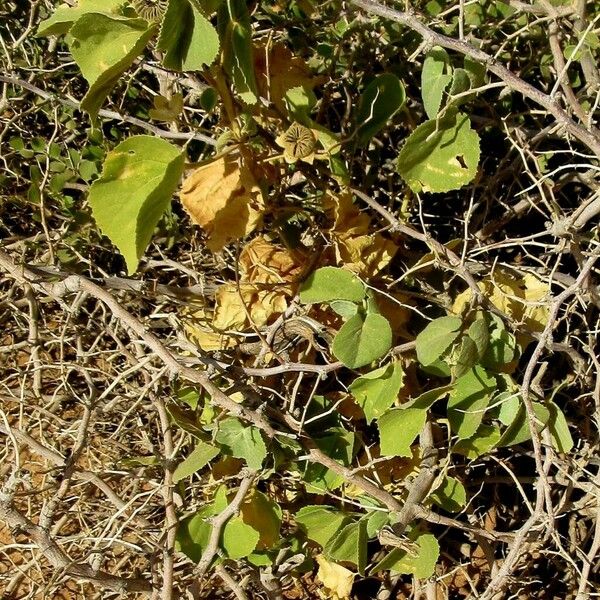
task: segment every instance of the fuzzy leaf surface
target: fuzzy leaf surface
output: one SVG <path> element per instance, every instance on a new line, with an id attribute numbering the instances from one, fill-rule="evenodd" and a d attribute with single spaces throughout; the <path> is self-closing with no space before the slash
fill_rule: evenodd
<path id="1" fill-rule="evenodd" d="M 69 32 L 72 37 L 69 48 L 73 57 L 90 87 L 81 103 L 81 108 L 95 118 L 103 102 L 110 93 L 123 73 L 130 67 L 149 41 L 154 31 L 145 20 L 127 18 L 97 13 L 86 13 L 77 20 Z"/>
<path id="2" fill-rule="evenodd" d="M 183 170 L 184 158 L 180 150 L 162 139 L 150 136 L 135 136 L 124 141 L 107 155 L 101 177 L 92 184 L 88 196 L 94 219 L 104 235 L 108 236 L 125 258 L 129 274 L 134 272 L 160 218 L 170 204 L 173 193 L 179 182 Z"/>
<path id="3" fill-rule="evenodd" d="M 418 126 L 406 140 L 399 154 L 397 162 L 397 170 L 414 192 L 446 192 L 459 189 L 473 180 L 476 174 L 480 156 L 480 143 L 478 134 L 471 128 L 469 117 L 461 113 L 456 113 L 438 120 L 432 119 Z"/>

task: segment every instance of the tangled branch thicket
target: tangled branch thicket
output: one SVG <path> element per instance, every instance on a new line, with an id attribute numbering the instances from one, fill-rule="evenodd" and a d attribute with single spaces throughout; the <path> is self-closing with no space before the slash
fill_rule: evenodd
<path id="1" fill-rule="evenodd" d="M 6 1 L 0 5 L 0 324 L 0 594 L 2 598 L 339 598 L 372 599 L 519 598 L 586 600 L 600 595 L 600 381 L 599 336 L 600 94 L 600 5 L 584 0 L 476 0 L 395 2 L 379 0 L 262 0 L 247 2 L 254 50 L 267 61 L 253 66 L 269 83 L 261 104 L 249 109 L 219 63 L 201 72 L 165 69 L 163 52 L 151 42 L 113 89 L 93 124 L 79 108 L 87 87 L 63 37 L 36 37 L 37 27 L 59 7 L 53 0 Z M 401 389 L 383 411 L 427 398 L 426 417 L 407 453 L 386 454 L 383 429 L 357 400 L 356 381 L 368 374 L 336 352 L 335 337 L 347 315 L 302 299 L 301 288 L 315 268 L 341 266 L 359 273 L 372 306 L 392 324 L 393 346 L 387 355 L 401 374 Z M 101 177 L 102 163 L 121 141 L 144 132 L 186 150 L 187 170 L 195 169 L 177 199 L 161 218 L 135 275 L 129 275 L 122 257 L 97 228 L 87 197 L 91 183 Z M 450 72 L 480 68 L 481 83 L 457 94 L 480 140 L 480 160 L 473 181 L 439 194 L 415 189 L 395 161 L 406 139 L 429 115 L 421 102 L 423 61 L 446 49 Z M 418 336 L 432 319 L 459 314 L 468 327 L 483 316 L 516 345 L 494 372 L 495 390 L 483 404 L 460 405 L 458 432 L 445 400 L 457 378 L 439 364 L 418 364 Z M 364 144 L 355 111 L 374 75 L 390 72 L 404 83 L 405 105 Z M 231 176 L 229 160 L 243 164 L 232 198 L 251 192 L 253 200 L 220 222 L 198 215 L 221 191 L 202 192 L 219 160 L 227 167 L 217 179 Z M 292 121 L 284 93 L 308 82 L 315 95 L 313 129 Z M 174 2 L 123 2 L 127 19 L 148 9 L 158 22 Z M 182 460 L 203 447 L 215 450 L 200 468 L 181 475 Z M 359 527 L 333 547 L 323 532 L 332 527 Z M 335 157 L 317 148 L 319 130 L 339 141 Z M 308 505 L 331 517 L 311 526 L 299 516 Z M 460 435 L 463 415 L 481 415 L 471 436 Z M 247 553 L 235 545 L 245 543 L 252 524 L 257 536 Z M 203 534 L 186 529 L 194 515 L 202 517 Z M 211 20 L 219 1 L 199 2 Z M 418 545 L 431 533 L 435 552 Z M 224 535 L 235 520 L 239 540 Z M 468 147 L 456 160 L 469 169 Z M 203 199 L 194 206 L 194 176 Z M 242 454 L 232 436 L 244 437 Z M 449 487 L 465 489 L 463 501 Z"/>

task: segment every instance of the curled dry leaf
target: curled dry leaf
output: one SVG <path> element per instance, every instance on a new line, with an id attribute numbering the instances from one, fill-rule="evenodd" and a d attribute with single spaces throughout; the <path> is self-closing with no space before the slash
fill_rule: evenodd
<path id="1" fill-rule="evenodd" d="M 224 350 L 236 346 L 241 340 L 231 332 L 242 331 L 251 326 L 261 327 L 267 324 L 274 315 L 280 314 L 287 309 L 289 298 L 295 293 L 295 286 L 301 275 L 304 257 L 294 255 L 284 247 L 274 244 L 263 237 L 256 237 L 243 248 L 239 258 L 239 284 L 229 283 L 220 286 L 215 295 L 215 306 L 211 309 L 204 307 L 186 310 L 180 314 L 187 338 L 206 351 Z"/>
<path id="2" fill-rule="evenodd" d="M 382 270 L 391 261 L 397 250 L 397 246 L 392 241 L 379 234 L 370 234 L 371 221 L 368 215 L 359 211 L 348 192 L 338 196 L 330 195 L 325 197 L 324 204 L 325 210 L 333 220 L 333 226 L 330 230 L 336 255 L 336 262 L 365 276 L 373 275 Z"/>
<path id="3" fill-rule="evenodd" d="M 306 257 L 293 255 L 288 249 L 274 244 L 262 236 L 255 238 L 247 243 L 240 254 L 239 264 L 242 280 L 252 283 L 271 284 L 288 284 L 298 280 L 302 272 L 302 265 Z"/>
<path id="4" fill-rule="evenodd" d="M 342 600 L 350 598 L 353 583 L 356 574 L 349 570 L 333 562 L 328 561 L 323 555 L 317 555 L 316 560 L 319 565 L 319 569 L 317 573 L 317 578 L 324 586 L 322 597 L 331 600 Z"/>
<path id="5" fill-rule="evenodd" d="M 266 325 L 272 315 L 284 312 L 287 307 L 287 296 L 277 291 L 261 290 L 251 284 L 240 284 L 239 291 L 236 284 L 225 284 L 216 292 L 216 304 L 212 326 L 218 330 L 238 330 L 247 328 L 249 324 L 248 315 L 255 327 L 261 327 Z"/>
<path id="6" fill-rule="evenodd" d="M 181 201 L 194 222 L 201 226 L 208 235 L 207 246 L 212 251 L 221 250 L 227 243 L 244 237 L 256 229 L 261 223 L 264 204 L 260 188 L 247 160 L 232 154 L 228 154 L 198 168 L 184 181 L 180 194 Z"/>
<path id="7" fill-rule="evenodd" d="M 216 330 L 212 326 L 212 313 L 201 306 L 194 308 L 187 308 L 181 311 L 180 316 L 182 322 L 185 335 L 188 340 L 207 352 L 224 350 L 235 347 L 238 342 L 235 337 Z"/>
<path id="8" fill-rule="evenodd" d="M 294 292 L 294 282 L 298 280 L 302 270 L 302 257 L 293 256 L 287 249 L 272 243 L 262 236 L 249 241 L 241 252 L 239 261 L 240 275 L 240 286 L 233 284 L 226 284 L 217 291 L 213 326 L 217 329 L 222 330 L 247 327 L 249 315 L 254 325 L 260 327 L 267 324 L 271 316 L 284 312 L 288 305 L 288 299 Z"/>

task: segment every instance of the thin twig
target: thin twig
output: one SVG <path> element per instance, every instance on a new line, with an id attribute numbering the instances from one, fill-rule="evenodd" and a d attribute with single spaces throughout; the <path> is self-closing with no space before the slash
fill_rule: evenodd
<path id="1" fill-rule="evenodd" d="M 212 146 L 216 146 L 216 140 L 204 134 L 196 132 L 192 133 L 178 132 L 166 130 L 153 125 L 135 117 L 104 109 L 99 109 L 98 115 L 104 118 L 128 123 L 134 125 L 152 133 L 159 137 L 166 139 L 190 141 L 189 140 L 198 140 Z M 57 102 L 61 105 L 80 110 L 80 105 L 76 102 L 56 95 L 46 91 L 22 79 L 15 77 L 0 75 L 0 82 L 17 86 L 27 90 L 45 99 Z"/>
<path id="2" fill-rule="evenodd" d="M 248 600 L 248 596 L 246 595 L 244 591 L 241 587 L 233 578 L 222 565 L 217 565 L 215 568 L 215 572 L 229 588 L 233 592 L 235 596 L 238 600 Z"/>
<path id="3" fill-rule="evenodd" d="M 152 589 L 150 582 L 141 578 L 129 578 L 119 577 L 103 571 L 93 569 L 90 565 L 74 562 L 51 537 L 49 533 L 39 526 L 35 524 L 13 507 L 8 499 L 0 493 L 0 518 L 7 523 L 10 528 L 20 530 L 35 543 L 43 557 L 47 560 L 57 569 L 63 571 L 67 575 L 75 578 L 93 582 L 102 587 L 122 593 L 141 592 L 149 593 Z"/>
<path id="4" fill-rule="evenodd" d="M 458 40 L 437 32 L 421 22 L 415 12 L 403 12 L 393 9 L 373 0 L 349 0 L 352 4 L 372 14 L 392 20 L 405 26 L 420 34 L 428 44 L 441 46 L 467 56 L 486 66 L 486 68 L 506 83 L 508 87 L 522 94 L 552 114 L 557 122 L 563 126 L 571 134 L 591 150 L 600 158 L 600 135 L 595 128 L 590 130 L 576 123 L 560 105 L 551 97 L 525 81 L 500 64 L 490 55 L 466 42 Z"/>
<path id="5" fill-rule="evenodd" d="M 265 419 L 255 412 L 247 409 L 234 401 L 221 391 L 210 379 L 207 374 L 183 365 L 178 358 L 170 352 L 157 336 L 152 333 L 134 316 L 125 309 L 121 305 L 109 292 L 82 276 L 72 275 L 57 283 L 52 284 L 41 281 L 38 276 L 25 266 L 16 266 L 6 252 L 0 250 L 0 266 L 19 282 L 23 283 L 27 282 L 56 298 L 69 294 L 84 291 L 104 303 L 115 316 L 124 326 L 137 335 L 172 372 L 191 382 L 198 384 L 210 395 L 213 403 L 233 415 L 250 422 L 259 428 L 269 437 L 274 437 L 276 432 Z"/>
<path id="6" fill-rule="evenodd" d="M 211 519 L 212 530 L 207 545 L 197 565 L 194 570 L 194 574 L 201 579 L 204 576 L 218 551 L 220 538 L 224 527 L 228 520 L 239 512 L 241 506 L 256 477 L 256 472 L 252 472 L 243 478 L 237 491 L 233 499 L 221 513 Z"/>

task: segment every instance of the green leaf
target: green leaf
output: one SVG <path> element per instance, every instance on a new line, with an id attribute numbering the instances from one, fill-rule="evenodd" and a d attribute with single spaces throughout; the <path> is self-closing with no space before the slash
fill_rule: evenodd
<path id="1" fill-rule="evenodd" d="M 501 393 L 495 398 L 495 403 L 500 403 L 500 406 L 498 414 L 499 419 L 504 425 L 509 426 L 513 423 L 521 407 L 522 399 L 517 389 L 511 387 L 511 389 Z"/>
<path id="2" fill-rule="evenodd" d="M 254 552 L 247 556 L 248 562 L 257 567 L 266 567 L 272 565 L 274 561 L 271 554 L 267 552 Z"/>
<path id="3" fill-rule="evenodd" d="M 250 468 L 256 470 L 260 469 L 264 460 L 267 455 L 266 447 L 260 430 L 254 426 L 243 424 L 236 418 L 231 417 L 221 421 L 215 439 L 224 449 L 229 454 L 235 457 L 244 459 Z"/>
<path id="4" fill-rule="evenodd" d="M 476 432 L 480 425 L 487 407 L 496 388 L 496 379 L 490 375 L 480 366 L 476 366 L 461 377 L 456 380 L 448 402 L 448 408 L 447 415 L 453 432 L 457 433 L 458 439 L 468 439 Z"/>
<path id="5" fill-rule="evenodd" d="M 324 554 L 330 559 L 339 562 L 351 563 L 356 566 L 359 573 L 364 576 L 367 559 L 367 524 L 365 520 L 360 520 L 346 525 L 334 536 L 329 541 L 324 548 Z"/>
<path id="6" fill-rule="evenodd" d="M 484 64 L 480 63 L 469 57 L 465 56 L 464 61 L 464 68 L 467 72 L 471 81 L 471 88 L 477 88 L 483 86 L 485 82 L 486 68 Z"/>
<path id="7" fill-rule="evenodd" d="M 153 100 L 154 107 L 148 111 L 148 114 L 151 119 L 169 122 L 173 122 L 177 120 L 181 114 L 184 108 L 183 95 L 180 93 L 175 93 L 169 98 L 160 95 L 156 95 Z"/>
<path id="8" fill-rule="evenodd" d="M 282 519 L 282 511 L 279 505 L 264 494 L 258 490 L 254 490 L 249 497 L 245 499 L 240 508 L 240 514 L 243 521 L 257 531 L 260 535 L 258 546 L 258 550 L 266 550 L 274 547 L 280 539 L 279 533 Z"/>
<path id="9" fill-rule="evenodd" d="M 447 52 L 442 47 L 434 47 L 428 52 L 423 65 L 421 81 L 421 94 L 426 112 L 430 119 L 434 119 L 437 115 L 440 109 L 444 92 L 448 85 L 452 79 L 452 70 Z"/>
<path id="10" fill-rule="evenodd" d="M 325 127 L 313 121 L 311 121 L 310 127 L 324 150 L 331 155 L 339 153 L 341 149 L 340 137 Z"/>
<path id="11" fill-rule="evenodd" d="M 217 91 L 211 87 L 207 87 L 201 94 L 199 100 L 201 106 L 205 111 L 210 112 L 215 108 L 218 102 L 219 97 Z"/>
<path id="12" fill-rule="evenodd" d="M 259 532 L 245 523 L 240 516 L 235 516 L 228 520 L 222 532 L 220 544 L 227 554 L 228 558 L 235 560 L 246 557 L 252 553 L 257 546 L 260 536 Z"/>
<path id="13" fill-rule="evenodd" d="M 411 446 L 417 436 L 421 431 L 425 424 L 427 416 L 427 410 L 416 408 L 409 408 L 403 409 L 400 408 L 396 409 L 392 409 L 383 415 L 378 421 L 378 425 L 380 436 L 381 455 L 386 456 L 410 457 L 412 455 Z"/>
<path id="14" fill-rule="evenodd" d="M 462 324 L 462 320 L 458 317 L 454 316 L 446 316 L 434 320 L 427 325 L 424 330 L 420 332 L 416 339 L 416 347 L 417 357 L 420 363 L 426 366 L 432 364 L 443 355 L 459 335 Z"/>
<path id="15" fill-rule="evenodd" d="M 209 15 L 215 12 L 224 0 L 192 0 L 193 3 L 206 14 Z"/>
<path id="16" fill-rule="evenodd" d="M 78 168 L 79 174 L 82 179 L 87 182 L 91 180 L 94 176 L 98 174 L 98 167 L 96 162 L 88 160 L 83 160 L 79 163 Z"/>
<path id="17" fill-rule="evenodd" d="M 19 153 L 22 158 L 29 159 L 33 157 L 35 153 L 31 150 L 27 149 L 26 145 L 22 138 L 14 137 L 9 140 L 9 146 L 14 150 Z"/>
<path id="18" fill-rule="evenodd" d="M 173 474 L 173 482 L 176 483 L 200 470 L 219 454 L 219 449 L 211 445 L 201 441 L 198 441 L 196 446 L 187 458 L 178 465 Z"/>
<path id="19" fill-rule="evenodd" d="M 258 99 L 258 92 L 255 77 L 252 38 L 252 31 L 246 0 L 229 0 L 220 5 L 218 12 L 218 22 L 222 48 L 222 63 L 226 73 L 230 76 L 241 99 L 247 104 L 255 104 Z"/>
<path id="20" fill-rule="evenodd" d="M 516 416 L 513 421 L 502 434 L 497 446 L 508 446 L 522 443 L 531 439 L 531 432 L 525 407 L 522 403 Z M 545 406 L 537 402 L 532 402 L 534 411 L 539 423 L 536 424 L 536 428 L 540 433 L 551 419 L 551 415 L 549 409 Z"/>
<path id="21" fill-rule="evenodd" d="M 481 361 L 483 365 L 492 370 L 496 370 L 500 369 L 510 362 L 515 358 L 517 347 L 516 340 L 513 334 L 504 329 L 493 329 L 489 341 L 486 351 L 483 356 Z"/>
<path id="22" fill-rule="evenodd" d="M 166 408 L 174 424 L 183 430 L 191 434 L 198 439 L 201 439 L 206 435 L 199 425 L 198 418 L 194 411 L 176 402 L 167 402 Z"/>
<path id="23" fill-rule="evenodd" d="M 180 150 L 162 139 L 150 136 L 135 136 L 124 141 L 108 154 L 104 166 L 102 176 L 92 184 L 89 194 L 89 200 L 95 220 L 101 230 L 117 247 L 125 258 L 129 273 L 133 273 L 136 269 L 139 261 L 149 242 L 156 224 L 171 202 L 172 195 L 180 180 L 184 164 L 184 157 Z"/>
<path id="24" fill-rule="evenodd" d="M 178 400 L 186 404 L 190 408 L 195 412 L 199 403 L 200 397 L 200 393 L 197 387 L 181 385 L 176 388 L 176 395 Z"/>
<path id="25" fill-rule="evenodd" d="M 388 320 L 381 315 L 369 313 L 364 317 L 360 314 L 355 315 L 344 324 L 333 340 L 332 349 L 333 354 L 346 366 L 350 368 L 357 368 L 369 364 L 384 355 L 390 350 L 392 341 L 392 332 Z"/>
<path id="26" fill-rule="evenodd" d="M 359 145 L 364 145 L 382 129 L 397 111 L 401 109 L 406 100 L 406 94 L 401 81 L 394 74 L 388 73 L 379 75 L 367 86 L 360 98 L 356 116 L 357 129 L 356 134 Z"/>
<path id="27" fill-rule="evenodd" d="M 359 311 L 359 305 L 354 302 L 343 300 L 335 300 L 330 302 L 330 308 L 344 319 L 346 320 L 356 315 Z"/>
<path id="28" fill-rule="evenodd" d="M 420 547 L 415 557 L 401 548 L 396 548 L 373 567 L 373 574 L 385 570 L 406 574 L 413 574 L 415 577 L 423 579 L 430 577 L 434 572 L 439 555 L 439 544 L 436 538 L 431 534 L 422 534 L 417 536 L 410 535 Z"/>
<path id="29" fill-rule="evenodd" d="M 345 466 L 348 466 L 352 460 L 355 441 L 355 434 L 341 427 L 330 429 L 327 435 L 313 438 L 318 448 L 328 456 Z M 307 465 L 304 475 L 304 479 L 310 485 L 306 488 L 313 488 L 319 491 L 331 491 L 341 486 L 345 481 L 344 477 L 335 473 L 323 465 L 313 463 Z"/>
<path id="30" fill-rule="evenodd" d="M 548 408 L 550 412 L 550 418 L 548 424 L 548 428 L 552 436 L 553 444 L 557 451 L 563 453 L 567 453 L 571 451 L 574 445 L 573 439 L 569 430 L 568 424 L 564 414 L 558 406 L 553 402 L 548 402 Z"/>
<path id="31" fill-rule="evenodd" d="M 81 103 L 81 108 L 95 118 L 101 105 L 124 72 L 131 66 L 136 58 L 142 51 L 155 30 L 143 19 L 132 19 L 96 13 L 87 13 L 80 17 L 70 30 L 70 51 L 90 87 Z"/>
<path id="32" fill-rule="evenodd" d="M 179 523 L 176 538 L 176 549 L 184 553 L 195 562 L 199 561 L 202 554 L 208 543 L 212 529 L 210 518 L 222 512 L 228 504 L 226 487 L 221 486 L 217 491 L 211 504 L 203 508 L 194 515 L 185 519 Z M 234 516 L 227 521 L 221 533 L 220 546 L 224 551 L 227 558 L 236 559 L 244 558 L 252 553 L 258 544 L 260 536 L 259 532 L 244 522 L 240 516 Z"/>
<path id="33" fill-rule="evenodd" d="M 379 532 L 384 526 L 388 524 L 390 520 L 390 514 L 386 511 L 374 510 L 369 514 L 365 517 L 367 524 L 367 535 L 369 539 L 376 537 Z"/>
<path id="34" fill-rule="evenodd" d="M 83 15 L 87 13 L 96 13 L 108 15 L 118 13 L 120 8 L 125 2 L 125 0 L 79 0 L 77 6 L 70 6 L 67 4 L 62 4 L 58 6 L 49 18 L 41 22 L 38 28 L 37 35 L 39 36 L 62 35 L 68 32 L 75 21 L 76 21 Z"/>
<path id="35" fill-rule="evenodd" d="M 469 459 L 474 459 L 489 452 L 498 445 L 501 437 L 500 429 L 496 424 L 490 425 L 482 424 L 471 438 L 458 441 L 452 448 L 452 452 L 465 456 Z"/>
<path id="36" fill-rule="evenodd" d="M 300 509 L 296 515 L 295 520 L 305 532 L 307 537 L 323 547 L 327 544 L 328 541 L 346 525 L 349 520 L 349 516 L 338 510 L 332 508 L 315 505 L 310 505 Z"/>
<path id="37" fill-rule="evenodd" d="M 361 302 L 365 298 L 366 294 L 365 288 L 361 280 L 352 272 L 343 268 L 331 267 L 323 267 L 312 272 L 308 278 L 301 284 L 299 293 L 300 301 L 307 304 L 329 302 L 341 300 L 357 303 Z"/>
<path id="38" fill-rule="evenodd" d="M 476 343 L 468 336 L 464 336 L 461 341 L 452 370 L 451 371 L 454 378 L 459 378 L 466 373 L 472 368 L 474 367 L 478 360 L 478 353 Z"/>
<path id="39" fill-rule="evenodd" d="M 452 389 L 451 384 L 437 388 L 431 389 L 408 401 L 402 404 L 399 408 L 403 409 L 410 408 L 414 408 L 422 410 L 428 410 L 434 403 L 447 395 Z"/>
<path id="40" fill-rule="evenodd" d="M 430 120 L 418 126 L 406 140 L 398 156 L 397 170 L 414 192 L 445 192 L 458 189 L 472 181 L 476 174 L 480 156 L 479 135 L 470 128 L 469 116 L 460 113 L 449 115 L 440 120 Z"/>
<path id="41" fill-rule="evenodd" d="M 457 105 L 466 102 L 473 94 L 464 95 L 456 99 L 452 97 L 462 94 L 470 89 L 471 85 L 471 80 L 468 72 L 464 69 L 458 68 L 453 71 L 452 81 L 449 92 L 453 105 Z"/>
<path id="42" fill-rule="evenodd" d="M 466 504 L 466 491 L 462 483 L 454 477 L 446 476 L 441 484 L 429 497 L 431 501 L 449 512 L 459 512 Z"/>
<path id="43" fill-rule="evenodd" d="M 163 20 L 157 45 L 159 49 L 164 51 L 163 64 L 166 68 L 176 71 L 191 71 L 200 70 L 213 63 L 219 53 L 219 37 L 214 27 L 196 6 L 188 0 L 170 0 Z"/>
<path id="44" fill-rule="evenodd" d="M 227 491 L 225 486 L 220 486 L 216 491 L 212 502 L 207 506 L 205 506 L 195 514 L 179 522 L 176 538 L 176 548 L 184 553 L 195 562 L 198 562 L 205 547 L 207 546 L 212 528 L 209 518 L 224 510 L 227 505 Z"/>
<path id="45" fill-rule="evenodd" d="M 283 98 L 289 115 L 296 121 L 301 123 L 308 127 L 312 127 L 312 122 L 310 115 L 317 102 L 316 96 L 312 90 L 305 86 L 297 86 L 286 90 Z"/>
<path id="46" fill-rule="evenodd" d="M 212 507 L 210 506 L 203 509 L 196 514 L 181 521 L 178 525 L 176 539 L 176 549 L 182 552 L 194 562 L 198 562 L 202 555 L 203 550 L 207 546 L 212 527 L 207 519 L 212 515 Z"/>
<path id="47" fill-rule="evenodd" d="M 474 342 L 477 348 L 477 353 L 479 358 L 483 357 L 488 345 L 490 335 L 486 320 L 482 318 L 475 320 L 470 326 L 467 332 L 467 334 Z"/>
<path id="48" fill-rule="evenodd" d="M 394 404 L 403 382 L 404 373 L 400 361 L 393 362 L 359 377 L 350 385 L 349 390 L 363 410 L 368 423 L 378 418 Z"/>
<path id="49" fill-rule="evenodd" d="M 426 366 L 422 366 L 422 371 L 430 375 L 441 378 L 447 378 L 451 377 L 451 368 L 444 359 L 439 359 L 431 364 Z"/>

